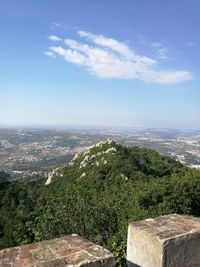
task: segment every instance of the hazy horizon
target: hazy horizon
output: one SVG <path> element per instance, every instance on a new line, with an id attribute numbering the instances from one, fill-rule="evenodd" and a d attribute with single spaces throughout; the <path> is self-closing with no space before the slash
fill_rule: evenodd
<path id="1" fill-rule="evenodd" d="M 5 124 L 0 122 L 0 129 L 18 129 L 27 130 L 31 129 L 35 130 L 39 129 L 44 130 L 74 130 L 72 129 L 79 130 L 86 130 L 84 129 L 93 130 L 111 129 L 116 130 L 149 130 L 147 129 L 156 130 L 170 130 L 191 131 L 200 131 L 200 128 L 187 128 L 167 127 L 141 127 L 126 125 L 128 126 L 116 125 L 101 125 L 73 124 L 32 124 L 28 123 L 22 124 L 23 123 L 9 124 Z"/>

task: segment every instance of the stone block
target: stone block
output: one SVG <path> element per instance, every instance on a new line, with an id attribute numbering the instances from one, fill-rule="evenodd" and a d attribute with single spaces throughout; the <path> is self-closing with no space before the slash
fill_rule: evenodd
<path id="1" fill-rule="evenodd" d="M 128 267 L 200 267 L 200 219 L 189 216 L 184 216 L 175 214 L 157 217 L 153 219 L 149 219 L 129 224 L 127 246 L 127 263 Z"/>
<path id="2" fill-rule="evenodd" d="M 12 248 L 5 249 L 0 251 L 0 267 L 115 267 L 115 260 L 113 254 L 104 248 L 80 237 L 76 235 L 71 235 L 69 236 L 65 236 L 51 240 L 26 245 Z"/>

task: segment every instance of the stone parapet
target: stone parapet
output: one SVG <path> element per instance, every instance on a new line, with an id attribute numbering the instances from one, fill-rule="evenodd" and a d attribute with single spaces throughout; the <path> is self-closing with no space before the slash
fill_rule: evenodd
<path id="1" fill-rule="evenodd" d="M 128 267 L 200 267 L 200 219 L 189 216 L 185 216 L 174 214 L 170 215 L 162 216 L 153 219 L 149 219 L 129 224 L 127 246 L 127 263 Z"/>
<path id="2" fill-rule="evenodd" d="M 72 235 L 68 236 L 64 236 L 60 238 L 16 247 L 0 250 L 0 267 L 102 267 L 100 266 L 109 267 L 115 267 L 115 260 L 113 254 L 104 248 L 100 246 L 86 240 L 76 235 Z"/>

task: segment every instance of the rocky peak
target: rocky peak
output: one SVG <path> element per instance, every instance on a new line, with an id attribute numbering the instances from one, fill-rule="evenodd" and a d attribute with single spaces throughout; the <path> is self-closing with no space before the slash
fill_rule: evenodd
<path id="1" fill-rule="evenodd" d="M 58 175 L 62 177 L 63 175 L 63 170 L 67 168 L 75 168 L 76 170 L 80 170 L 80 177 L 82 177 L 86 176 L 86 170 L 88 166 L 92 167 L 93 166 L 97 166 L 97 167 L 102 164 L 106 165 L 108 161 L 107 158 L 110 154 L 111 155 L 115 154 L 117 151 L 117 145 L 115 141 L 108 139 L 109 140 L 99 142 L 93 145 L 86 150 L 82 152 L 75 154 L 74 158 L 69 162 L 67 166 L 55 169 L 50 174 L 49 172 L 48 178 L 45 184 L 47 185 L 51 183 L 53 177 Z"/>
<path id="2" fill-rule="evenodd" d="M 86 167 L 88 162 L 89 162 L 93 159 L 98 159 L 104 155 L 108 154 L 112 154 L 116 152 L 117 150 L 117 145 L 115 141 L 111 140 L 105 140 L 107 141 L 102 141 L 95 144 L 86 150 L 80 153 L 76 154 L 69 164 L 71 166 L 77 165 L 78 164 L 80 169 Z"/>

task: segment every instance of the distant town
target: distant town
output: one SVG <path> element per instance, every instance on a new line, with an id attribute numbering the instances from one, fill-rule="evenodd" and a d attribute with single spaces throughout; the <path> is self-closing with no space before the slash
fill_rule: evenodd
<path id="1" fill-rule="evenodd" d="M 1 129 L 0 130 L 0 173 L 14 179 L 23 178 L 34 178 L 47 177 L 48 173 L 57 167 L 66 165 L 73 157 L 77 153 L 83 151 L 95 143 L 108 139 L 114 140 L 121 144 L 128 146 L 139 146 L 153 149 L 162 154 L 168 155 L 193 168 L 200 169 L 200 131 L 186 131 L 170 129 L 115 129 L 111 128 L 91 129 L 73 129 L 63 130 L 41 129 Z"/>

